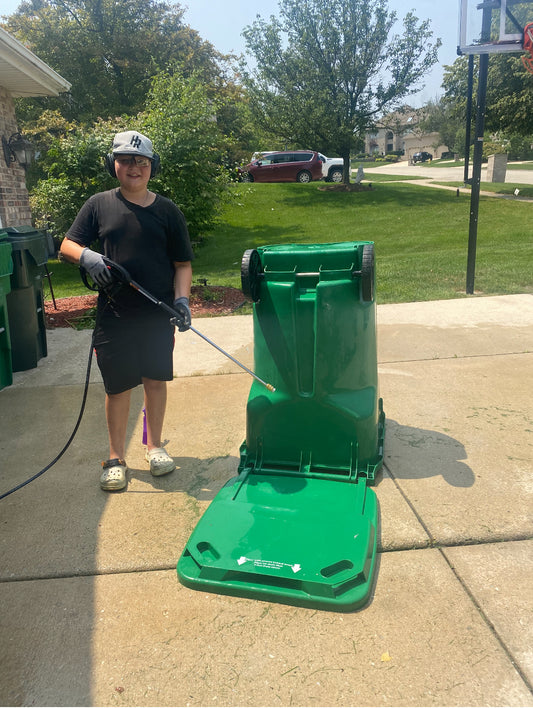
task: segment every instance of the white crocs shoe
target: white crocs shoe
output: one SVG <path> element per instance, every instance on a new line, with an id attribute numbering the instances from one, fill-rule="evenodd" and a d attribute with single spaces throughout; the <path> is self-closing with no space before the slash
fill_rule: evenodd
<path id="1" fill-rule="evenodd" d="M 125 460 L 115 458 L 106 461 L 102 463 L 103 471 L 100 480 L 101 489 L 108 491 L 114 491 L 124 489 L 127 484 L 127 466 Z"/>
<path id="2" fill-rule="evenodd" d="M 145 458 L 150 464 L 150 471 L 153 476 L 163 476 L 173 471 L 177 467 L 172 457 L 169 456 L 164 447 L 160 448 L 155 448 L 151 450 L 146 450 Z"/>

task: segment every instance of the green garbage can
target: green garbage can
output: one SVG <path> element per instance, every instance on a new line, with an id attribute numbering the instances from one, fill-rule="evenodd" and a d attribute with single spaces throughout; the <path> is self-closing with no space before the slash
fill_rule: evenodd
<path id="1" fill-rule="evenodd" d="M 351 612 L 367 602 L 373 583 L 378 532 L 378 503 L 372 485 L 382 464 L 385 418 L 378 390 L 376 342 L 376 306 L 374 294 L 374 245 L 370 242 L 266 246 L 245 252 L 242 267 L 243 290 L 254 299 L 254 370 L 269 386 L 253 380 L 247 404 L 246 440 L 241 447 L 238 473 L 217 494 L 192 533 L 177 566 L 179 580 L 187 587 L 323 609 Z"/>
<path id="2" fill-rule="evenodd" d="M 12 248 L 13 271 L 11 277 L 11 291 L 7 297 L 7 304 L 11 342 L 12 364 L 14 372 L 27 370 L 36 367 L 39 360 L 47 355 L 46 327 L 43 297 L 43 285 L 42 280 L 45 266 L 48 260 L 48 242 L 46 232 L 36 230 L 29 226 L 20 226 L 5 228 Z"/>
<path id="3" fill-rule="evenodd" d="M 254 307 L 254 357 L 256 374 L 276 387 L 273 394 L 255 381 L 248 402 L 246 443 L 242 450 L 248 462 L 260 458 L 263 469 L 282 464 L 288 469 L 300 470 L 306 458 L 311 470 L 342 474 L 363 474 L 371 483 L 381 462 L 380 447 L 380 406 L 378 393 L 374 283 L 374 245 L 370 242 L 348 242 L 344 243 L 267 246 L 257 249 L 260 265 L 258 270 L 251 251 L 247 275 L 245 262 L 243 275 L 257 301 Z"/>
<path id="4" fill-rule="evenodd" d="M 7 304 L 7 296 L 11 291 L 10 279 L 13 269 L 11 254 L 12 252 L 12 247 L 8 240 L 7 234 L 3 229 L 0 232 L 0 389 L 4 388 L 12 384 L 12 364 L 11 345 Z"/>

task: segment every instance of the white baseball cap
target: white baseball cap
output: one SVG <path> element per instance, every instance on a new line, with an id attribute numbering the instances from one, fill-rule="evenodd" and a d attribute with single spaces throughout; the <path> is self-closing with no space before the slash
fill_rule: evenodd
<path id="1" fill-rule="evenodd" d="M 144 156 L 153 159 L 153 148 L 150 139 L 136 131 L 127 131 L 125 132 L 117 133 L 114 138 L 112 150 L 113 154 L 138 155 Z"/>

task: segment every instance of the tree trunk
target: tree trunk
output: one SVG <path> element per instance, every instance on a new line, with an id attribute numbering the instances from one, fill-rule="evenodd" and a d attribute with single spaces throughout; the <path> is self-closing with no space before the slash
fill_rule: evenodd
<path id="1" fill-rule="evenodd" d="M 350 158 L 350 154 L 342 153 L 343 163 L 343 184 L 350 184 L 351 169 Z"/>

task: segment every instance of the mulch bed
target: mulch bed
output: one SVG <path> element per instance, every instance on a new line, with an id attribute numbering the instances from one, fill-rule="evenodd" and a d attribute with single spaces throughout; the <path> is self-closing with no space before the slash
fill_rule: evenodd
<path id="1" fill-rule="evenodd" d="M 221 286 L 193 286 L 191 290 L 190 306 L 192 317 L 229 315 L 234 312 L 248 301 L 240 289 Z M 45 311 L 46 327 L 50 329 L 62 327 L 83 328 L 83 320 L 87 321 L 87 326 L 92 327 L 91 316 L 96 305 L 97 295 L 86 295 L 56 299 L 56 309 L 51 299 L 45 302 Z"/>

